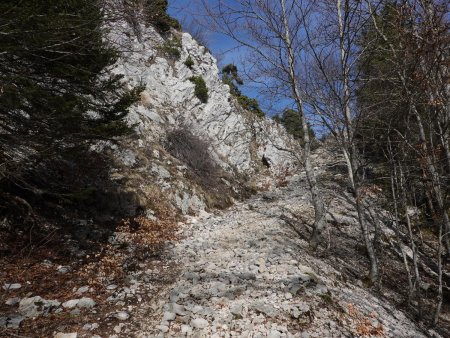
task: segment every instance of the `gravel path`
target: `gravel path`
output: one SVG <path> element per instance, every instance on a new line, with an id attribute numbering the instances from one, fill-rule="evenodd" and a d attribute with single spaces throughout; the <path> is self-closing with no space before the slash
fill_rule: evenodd
<path id="1" fill-rule="evenodd" d="M 374 297 L 365 289 L 346 282 L 344 276 L 324 260 L 315 257 L 309 252 L 307 243 L 280 218 L 281 210 L 292 209 L 306 218 L 312 213 L 304 180 L 298 177 L 296 182 L 285 188 L 259 195 L 224 212 L 213 215 L 206 213 L 197 218 L 191 218 L 184 227 L 185 239 L 175 245 L 172 254 L 173 260 L 180 263 L 179 275 L 174 283 L 160 293 L 158 314 L 141 325 L 141 330 L 135 336 L 144 337 L 314 337 L 425 337 L 406 316 L 386 302 Z"/>

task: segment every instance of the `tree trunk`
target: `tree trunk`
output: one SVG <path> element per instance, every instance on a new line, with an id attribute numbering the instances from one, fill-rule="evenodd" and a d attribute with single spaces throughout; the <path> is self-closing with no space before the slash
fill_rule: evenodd
<path id="1" fill-rule="evenodd" d="M 363 235 L 370 264 L 369 280 L 373 285 L 378 279 L 378 267 L 375 250 L 370 234 L 369 228 L 366 223 L 364 217 L 364 210 L 362 204 L 362 197 L 360 193 L 360 186 L 357 171 L 357 152 L 354 140 L 354 131 L 350 105 L 351 96 L 350 93 L 350 72 L 348 66 L 348 50 L 345 45 L 345 31 L 342 13 L 342 7 L 341 0 L 337 0 L 336 5 L 339 29 L 341 72 L 342 76 L 343 90 L 343 105 L 345 126 L 346 130 L 345 135 L 347 144 L 344 153 L 346 160 L 349 178 L 356 206 L 358 216 L 358 220 Z M 345 0 L 344 9 L 345 13 L 348 12 L 348 0 Z"/>
<path id="2" fill-rule="evenodd" d="M 407 201 L 405 189 L 405 183 L 403 171 L 400 165 L 400 185 L 402 196 L 402 203 L 407 223 L 408 233 L 413 257 L 414 277 L 415 277 L 413 285 L 413 290 L 416 296 L 418 303 L 419 320 L 423 319 L 422 318 L 422 299 L 420 290 L 421 286 L 421 278 L 419 270 L 418 258 L 417 251 L 412 230 L 412 225 L 410 217 L 408 213 L 407 205 Z"/>
<path id="3" fill-rule="evenodd" d="M 438 266 L 438 293 L 436 301 L 436 307 L 433 320 L 433 324 L 435 325 L 438 323 L 440 314 L 441 312 L 443 297 L 443 290 L 442 269 L 442 256 L 441 252 L 442 248 L 442 230 L 443 226 L 441 224 L 439 231 L 439 240 L 437 252 Z"/>
<path id="4" fill-rule="evenodd" d="M 284 30 L 285 31 L 284 40 L 288 56 L 289 78 L 293 97 L 302 121 L 304 151 L 303 162 L 307 178 L 311 193 L 313 206 L 315 211 L 315 218 L 313 232 L 310 241 L 311 248 L 316 249 L 322 240 L 321 235 L 326 227 L 326 214 L 325 207 L 318 188 L 317 181 L 311 162 L 311 139 L 309 133 L 309 127 L 306 118 L 303 105 L 303 101 L 301 97 L 298 83 L 298 79 L 295 72 L 295 58 L 290 35 L 290 30 L 285 5 L 285 0 L 281 0 Z"/>

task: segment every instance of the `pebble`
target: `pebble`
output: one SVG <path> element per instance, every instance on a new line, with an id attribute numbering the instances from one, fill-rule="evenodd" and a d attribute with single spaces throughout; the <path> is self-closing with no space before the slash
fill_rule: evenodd
<path id="1" fill-rule="evenodd" d="M 81 313 L 80 309 L 76 308 L 77 309 L 74 309 L 71 311 L 70 312 L 71 315 L 77 317 L 75 316 L 79 316 Z"/>
<path id="2" fill-rule="evenodd" d="M 241 319 L 243 318 L 242 311 L 243 313 L 243 308 L 242 304 L 237 304 L 233 306 L 232 306 L 230 310 L 231 314 L 237 319 Z"/>
<path id="3" fill-rule="evenodd" d="M 167 322 L 175 320 L 176 316 L 176 314 L 171 312 L 165 312 L 163 316 L 162 322 L 163 321 L 167 321 Z"/>
<path id="4" fill-rule="evenodd" d="M 79 288 L 78 289 L 76 292 L 77 295 L 80 295 L 88 291 L 89 291 L 89 287 L 87 286 L 83 286 Z"/>
<path id="5" fill-rule="evenodd" d="M 202 318 L 196 318 L 191 321 L 191 326 L 195 328 L 202 329 L 206 328 L 209 324 L 208 321 Z"/>
<path id="6" fill-rule="evenodd" d="M 182 325 L 181 328 L 181 333 L 187 335 L 191 333 L 192 331 L 192 327 L 188 325 Z"/>
<path id="7" fill-rule="evenodd" d="M 0 317 L 0 328 L 6 328 L 17 329 L 19 328 L 22 321 L 26 318 L 20 315 L 13 314 L 13 315 L 6 316 L 4 317 Z"/>
<path id="8" fill-rule="evenodd" d="M 77 338 L 78 334 L 76 333 L 60 333 L 62 332 L 58 333 L 53 337 L 56 338 Z"/>
<path id="9" fill-rule="evenodd" d="M 71 271 L 71 267 L 67 266 L 58 266 L 57 271 L 60 274 L 65 274 Z"/>
<path id="10" fill-rule="evenodd" d="M 114 332 L 118 334 L 122 332 L 122 330 L 125 325 L 126 324 L 121 323 L 117 325 L 113 328 Z"/>
<path id="11" fill-rule="evenodd" d="M 175 314 L 182 316 L 186 315 L 185 307 L 182 305 L 180 305 L 175 303 L 173 304 L 172 305 L 172 311 L 176 313 Z"/>
<path id="12" fill-rule="evenodd" d="M 92 325 L 88 323 L 88 324 L 83 325 L 82 330 L 89 331 L 87 330 L 91 330 Z"/>
<path id="13" fill-rule="evenodd" d="M 165 325 L 157 325 L 156 328 L 161 331 L 161 332 L 166 333 L 169 331 L 169 327 Z"/>
<path id="14" fill-rule="evenodd" d="M 92 298 L 84 297 L 78 300 L 77 307 L 82 308 L 91 308 L 95 306 L 96 304 L 96 303 Z"/>
<path id="15" fill-rule="evenodd" d="M 122 320 L 124 321 L 129 319 L 130 318 L 130 314 L 129 313 L 124 311 L 121 311 L 119 312 L 114 315 L 117 319 Z"/>
<path id="16" fill-rule="evenodd" d="M 197 305 L 190 311 L 195 314 L 200 312 L 203 311 L 203 307 L 199 305 Z"/>
<path id="17" fill-rule="evenodd" d="M 19 310 L 18 308 L 19 313 L 28 318 L 37 317 L 43 314 L 45 314 L 59 307 L 62 304 L 56 300 L 46 300 L 39 296 L 34 297 L 26 298 L 22 299 L 19 303 Z"/>
<path id="18" fill-rule="evenodd" d="M 3 285 L 3 289 L 6 290 L 17 290 L 21 288 L 23 286 L 19 283 L 14 283 L 10 284 L 6 283 Z"/>
<path id="19" fill-rule="evenodd" d="M 290 228 L 281 223 L 276 216 L 282 206 L 308 218 L 310 213 L 309 198 L 306 188 L 300 192 L 297 187 L 286 193 L 296 196 L 288 198 L 276 192 L 275 198 L 262 201 L 256 196 L 252 202 L 254 211 L 246 210 L 246 201 L 214 217 L 191 221 L 181 226 L 188 230 L 187 236 L 173 246 L 174 260 L 181 263 L 180 276 L 168 290 L 167 296 L 156 301 L 154 311 L 163 310 L 163 314 L 150 327 L 158 329 L 153 337 L 260 337 L 277 338 L 293 336 L 288 329 L 296 330 L 295 335 L 303 338 L 342 337 L 356 335 L 354 321 L 350 315 L 337 313 L 337 308 L 347 308 L 348 304 L 354 304 L 362 314 L 370 313 L 376 307 L 367 290 L 349 286 L 336 279 L 336 269 L 326 258 L 322 260 L 310 253 L 307 242 L 295 235 Z M 397 320 L 386 310 L 391 306 L 381 300 L 378 312 L 382 312 L 377 319 L 384 327 L 384 332 L 392 332 L 391 328 L 398 326 L 397 331 L 412 332 L 411 337 L 424 337 L 413 330 L 415 325 L 404 318 Z M 123 291 L 111 293 L 111 297 L 125 305 L 126 298 L 134 293 L 139 294 L 139 289 L 131 286 Z M 336 303 L 339 307 L 323 306 L 324 299 Z M 158 270 L 154 268 L 147 274 L 152 277 L 158 274 Z M 134 275 L 130 275 L 130 280 L 143 281 Z M 388 325 L 380 319 L 389 317 Z M 300 332 L 307 327 L 309 332 Z M 342 316 L 338 323 L 334 321 Z M 144 301 L 140 306 L 147 306 Z"/>
<path id="20" fill-rule="evenodd" d="M 13 298 L 10 298 L 5 301 L 5 304 L 11 306 L 17 305 L 19 303 L 21 299 L 17 297 Z"/>
<path id="21" fill-rule="evenodd" d="M 267 337 L 270 338 L 279 338 L 281 337 L 281 333 L 279 331 L 275 330 L 271 330 L 268 335 Z"/>
<path id="22" fill-rule="evenodd" d="M 69 309 L 75 308 L 79 302 L 81 300 L 77 299 L 73 299 L 68 301 L 67 301 L 62 304 L 63 307 Z"/>
<path id="23" fill-rule="evenodd" d="M 278 311 L 272 306 L 264 303 L 260 301 L 256 301 L 251 304 L 251 308 L 255 310 L 260 313 L 262 313 L 272 318 L 277 316 L 278 315 Z"/>

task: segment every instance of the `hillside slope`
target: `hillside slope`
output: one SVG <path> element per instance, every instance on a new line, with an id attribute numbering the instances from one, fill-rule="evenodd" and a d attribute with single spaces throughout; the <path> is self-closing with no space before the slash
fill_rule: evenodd
<path id="1" fill-rule="evenodd" d="M 441 335 L 415 321 L 413 310 L 404 308 L 405 282 L 404 269 L 389 242 L 389 229 L 380 222 L 380 263 L 383 267 L 382 287 L 378 291 L 366 285 L 364 279 L 368 264 L 354 206 L 343 175 L 337 169 L 343 163 L 334 148 L 325 145 L 314 152 L 313 159 L 322 194 L 327 203 L 329 224 L 323 245 L 314 253 L 308 246 L 314 214 L 305 174 L 298 165 L 301 148 L 280 125 L 266 118 L 262 119 L 239 107 L 220 78 L 215 58 L 188 34 L 172 31 L 162 35 L 151 27 L 142 27 L 142 35 L 139 41 L 126 21 L 115 21 L 107 38 L 121 50 L 120 60 L 110 69 L 112 73 L 122 75 L 126 91 L 142 85 L 141 101 L 132 108 L 129 121 L 136 129 L 136 137 L 114 144 L 107 142 L 96 145 L 96 150 L 113 153 L 116 161 L 111 175 L 115 188 L 105 192 L 105 204 L 94 219 L 66 218 L 71 225 L 70 231 L 58 224 L 44 224 L 42 241 L 22 249 L 19 255 L 2 260 L 0 283 L 0 336 L 75 338 L 80 337 L 303 337 L 443 337 L 448 331 L 448 320 L 438 328 Z M 202 102 L 196 95 L 194 76 L 204 79 L 208 92 L 208 102 Z M 448 311 L 444 308 L 443 317 L 448 318 Z"/>

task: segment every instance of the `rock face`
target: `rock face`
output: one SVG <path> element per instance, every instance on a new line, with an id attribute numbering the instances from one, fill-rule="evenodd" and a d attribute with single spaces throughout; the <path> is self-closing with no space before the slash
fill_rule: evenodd
<path id="1" fill-rule="evenodd" d="M 198 212 L 211 204 L 204 187 L 185 177 L 192 177 L 192 169 L 166 151 L 165 143 L 169 132 L 179 129 L 186 129 L 204 142 L 215 162 L 227 173 L 233 177 L 256 174 L 264 169 L 266 173 L 277 175 L 293 168 L 297 162 L 286 149 L 294 149 L 299 146 L 285 131 L 281 126 L 269 119 L 262 119 L 241 108 L 230 94 L 228 86 L 222 83 L 216 61 L 206 48 L 200 45 L 187 33 L 172 32 L 171 37 L 162 37 L 151 27 L 143 27 L 143 35 L 140 43 L 134 36 L 131 29 L 126 22 L 118 22 L 112 28 L 109 39 L 128 52 L 124 52 L 111 73 L 122 75 L 125 87 L 130 89 L 140 85 L 144 87 L 141 97 L 141 102 L 134 107 L 129 117 L 130 123 L 135 124 L 139 139 L 113 149 L 121 167 L 116 173 L 117 179 L 133 176 L 135 180 L 129 190 L 144 189 L 142 182 L 154 182 L 156 188 L 161 190 L 174 206 L 184 214 Z M 189 80 L 193 76 L 201 76 L 206 83 L 209 97 L 207 103 L 202 103 L 194 94 L 195 85 Z M 180 57 L 174 57 L 167 54 L 166 46 L 169 41 L 178 41 Z M 225 179 L 229 189 L 239 191 L 241 184 Z M 263 156 L 269 161 L 270 169 L 265 169 L 261 160 Z M 195 64 L 189 68 L 184 62 L 189 56 Z M 130 175 L 130 169 L 134 174 Z"/>

